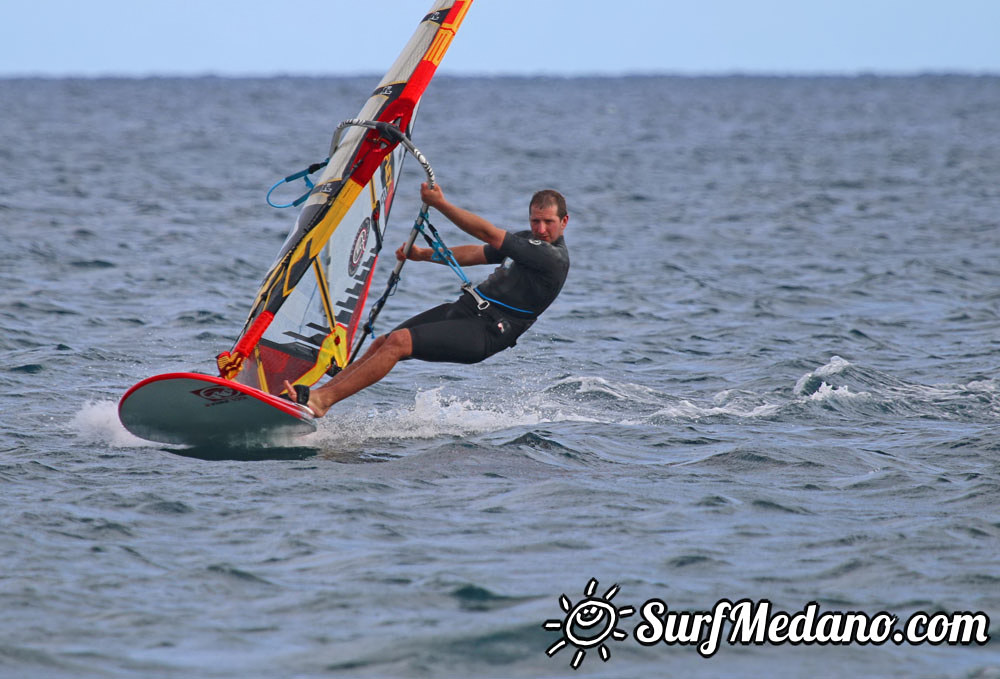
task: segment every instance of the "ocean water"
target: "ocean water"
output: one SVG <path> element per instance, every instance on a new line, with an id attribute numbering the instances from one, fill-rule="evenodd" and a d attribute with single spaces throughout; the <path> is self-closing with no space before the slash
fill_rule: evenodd
<path id="1" fill-rule="evenodd" d="M 427 90 L 414 135 L 450 198 L 505 227 L 523 228 L 531 191 L 552 185 L 569 198 L 572 269 L 562 295 L 515 348 L 477 366 L 401 364 L 385 381 L 335 407 L 316 434 L 291 442 L 236 450 L 188 449 L 138 441 L 117 423 L 116 401 L 134 382 L 161 372 L 212 369 L 214 354 L 228 349 L 295 214 L 266 207 L 263 193 L 276 180 L 324 157 L 334 125 L 354 115 L 379 78 L 0 80 L 0 372 L 0 677 L 840 677 L 1000 677 L 998 644 L 724 644 L 708 659 L 689 644 L 643 646 L 633 637 L 644 601 L 661 598 L 673 611 L 709 611 L 720 599 L 768 601 L 781 611 L 888 612 L 903 621 L 916 612 L 979 612 L 1000 618 L 1000 78 L 955 76 L 818 78 L 439 78 Z M 585 596 L 592 578 L 598 596 L 619 585 L 613 600 L 625 638 L 588 648 L 575 671 L 573 646 L 545 654 L 570 628 L 542 627 Z M 457 280 L 444 268 L 411 263 L 380 321 L 381 330 L 457 294 Z M 402 240 L 417 212 L 420 172 L 411 160 L 404 169 L 389 238 Z M 450 245 L 468 241 L 441 217 L 435 221 Z"/>

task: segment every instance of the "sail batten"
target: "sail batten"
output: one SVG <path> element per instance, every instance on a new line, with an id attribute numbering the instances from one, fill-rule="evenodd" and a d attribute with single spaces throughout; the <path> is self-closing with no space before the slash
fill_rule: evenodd
<path id="1" fill-rule="evenodd" d="M 405 149 L 378 129 L 352 126 L 337 131 L 331 142 L 329 158 L 303 204 L 295 224 L 256 295 L 246 323 L 232 350 L 218 356 L 221 376 L 273 393 L 281 393 L 284 381 L 310 385 L 347 364 L 369 292 L 375 265 L 382 245 Z M 358 119 L 390 124 L 409 137 L 421 98 L 473 0 L 437 0 L 418 26 L 410 40 L 359 111 Z"/>

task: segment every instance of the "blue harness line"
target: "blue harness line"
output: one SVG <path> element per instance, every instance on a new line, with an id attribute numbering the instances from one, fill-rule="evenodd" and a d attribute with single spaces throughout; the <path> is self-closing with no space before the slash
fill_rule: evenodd
<path id="1" fill-rule="evenodd" d="M 462 290 L 469 293 L 476 303 L 479 310 L 483 311 L 489 307 L 491 303 L 516 312 L 532 316 L 533 312 L 510 305 L 485 295 L 473 284 L 456 259 L 452 251 L 446 246 L 437 230 L 429 220 L 429 209 L 424 205 L 414 223 L 413 230 L 421 234 L 427 243 L 433 250 L 432 261 L 446 263 L 462 281 Z M 391 275 L 386 289 L 378 300 L 373 305 L 367 321 L 363 327 L 364 337 L 375 334 L 374 322 L 389 297 L 395 294 L 400 278 L 398 271 Z"/>
<path id="2" fill-rule="evenodd" d="M 476 301 L 479 309 L 484 310 L 492 303 L 504 308 L 523 314 L 534 315 L 532 311 L 518 308 L 487 296 L 475 287 L 455 258 L 451 250 L 447 248 L 436 229 L 430 221 L 428 211 L 424 211 L 419 216 L 414 226 L 424 237 L 426 241 L 434 251 L 431 260 L 446 263 L 462 281 L 462 289 L 469 293 Z"/>
<path id="3" fill-rule="evenodd" d="M 272 207 L 280 209 L 298 206 L 307 199 L 315 185 L 309 178 L 309 175 L 313 174 L 327 165 L 330 159 L 328 158 L 321 162 L 312 164 L 307 168 L 288 176 L 274 184 L 267 193 L 266 198 L 266 202 Z M 303 179 L 307 187 L 307 191 L 289 204 L 277 204 L 271 201 L 271 193 L 282 184 L 291 182 L 301 178 Z"/>

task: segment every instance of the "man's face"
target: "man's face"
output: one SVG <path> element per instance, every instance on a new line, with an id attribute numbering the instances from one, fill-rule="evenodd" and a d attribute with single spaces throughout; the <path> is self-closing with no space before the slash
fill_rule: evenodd
<path id="1" fill-rule="evenodd" d="M 559 219 L 557 205 L 551 204 L 543 207 L 531 206 L 529 212 L 529 223 L 534 236 L 538 239 L 551 244 L 562 235 L 569 219 L 569 215 Z"/>

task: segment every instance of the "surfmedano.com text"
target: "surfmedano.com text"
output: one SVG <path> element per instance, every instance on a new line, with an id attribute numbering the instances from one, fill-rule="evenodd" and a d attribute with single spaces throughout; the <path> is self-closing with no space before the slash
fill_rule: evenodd
<path id="1" fill-rule="evenodd" d="M 765 598 L 755 602 L 745 598 L 734 603 L 726 599 L 719 600 L 711 611 L 697 612 L 671 611 L 661 599 L 651 599 L 640 607 L 641 622 L 634 629 L 633 636 L 641 645 L 650 646 L 660 643 L 668 645 L 696 645 L 700 655 L 708 659 L 717 652 L 724 638 L 730 645 L 799 644 L 832 645 L 865 644 L 880 645 L 890 641 L 896 645 L 911 644 L 985 645 L 989 640 L 990 617 L 982 612 L 928 613 L 919 611 L 910 615 L 901 626 L 898 617 L 884 611 L 871 615 L 861 612 L 820 611 L 818 602 L 810 602 L 800 611 L 793 613 L 772 610 L 772 603 Z"/>

